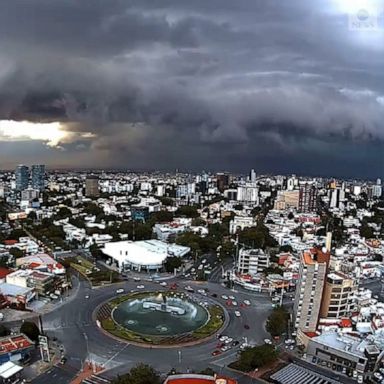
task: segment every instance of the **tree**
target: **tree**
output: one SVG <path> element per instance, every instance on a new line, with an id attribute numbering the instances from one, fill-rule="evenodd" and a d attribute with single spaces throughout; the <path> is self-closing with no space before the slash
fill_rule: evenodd
<path id="1" fill-rule="evenodd" d="M 289 319 L 289 313 L 282 307 L 278 307 L 274 309 L 270 315 L 267 320 L 266 326 L 266 330 L 274 337 L 280 336 L 285 332 L 287 327 L 287 323 Z"/>
<path id="2" fill-rule="evenodd" d="M 0 337 L 3 337 L 9 335 L 10 333 L 9 329 L 7 329 L 4 325 L 0 324 Z"/>
<path id="3" fill-rule="evenodd" d="M 40 336 L 40 331 L 36 324 L 32 322 L 24 321 L 20 328 L 20 332 L 24 334 L 31 339 L 31 340 L 36 342 L 38 339 L 39 334 Z"/>
<path id="4" fill-rule="evenodd" d="M 245 372 L 250 372 L 256 368 L 260 368 L 269 364 L 270 364 L 276 360 L 278 356 L 278 352 L 273 345 L 264 344 L 264 345 L 254 347 L 250 348 L 247 348 L 240 353 L 240 357 L 238 361 L 233 364 L 233 367 Z"/>
<path id="5" fill-rule="evenodd" d="M 295 219 L 294 218 L 294 214 L 291 212 L 289 212 L 288 216 L 287 216 L 289 220 Z"/>
<path id="6" fill-rule="evenodd" d="M 37 215 L 35 211 L 31 211 L 31 213 L 30 211 L 27 217 L 29 217 L 27 218 L 33 221 L 37 219 Z"/>
<path id="7" fill-rule="evenodd" d="M 128 374 L 120 376 L 113 380 L 111 384 L 160 384 L 161 382 L 159 374 L 150 366 L 142 363 L 135 366 L 137 367 L 132 368 Z"/>
<path id="8" fill-rule="evenodd" d="M 197 206 L 187 205 L 183 206 L 180 206 L 175 213 L 177 217 L 178 216 L 184 216 L 188 218 L 195 218 L 199 216 L 199 214 L 197 210 Z"/>
<path id="9" fill-rule="evenodd" d="M 61 207 L 57 213 L 56 216 L 57 219 L 60 220 L 72 217 L 72 213 L 70 209 L 66 207 Z"/>
<path id="10" fill-rule="evenodd" d="M 174 269 L 179 269 L 182 264 L 181 258 L 175 256 L 173 257 L 167 257 L 164 264 L 164 267 L 167 272 L 174 272 Z"/>
<path id="11" fill-rule="evenodd" d="M 25 256 L 24 251 L 23 251 L 20 249 L 16 247 L 11 247 L 9 251 L 9 253 L 17 259 L 18 258 L 24 257 Z"/>
<path id="12" fill-rule="evenodd" d="M 236 249 L 235 248 L 235 244 L 230 241 L 225 241 L 222 245 L 220 249 L 220 258 L 232 257 L 235 253 Z"/>
<path id="13" fill-rule="evenodd" d="M 360 236 L 365 238 L 368 239 L 372 238 L 374 237 L 374 233 L 373 229 L 366 224 L 365 223 L 361 226 L 360 231 Z"/>

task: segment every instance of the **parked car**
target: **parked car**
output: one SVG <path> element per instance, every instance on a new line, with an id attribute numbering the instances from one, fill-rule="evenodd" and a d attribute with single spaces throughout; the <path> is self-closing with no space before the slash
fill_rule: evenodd
<path id="1" fill-rule="evenodd" d="M 238 311 L 236 311 L 234 312 L 236 317 L 240 317 L 241 315 L 242 314 Z"/>
<path id="2" fill-rule="evenodd" d="M 160 285 L 163 286 L 167 286 L 167 283 L 165 282 L 161 282 Z"/>
<path id="3" fill-rule="evenodd" d="M 186 286 L 184 289 L 189 292 L 193 293 L 194 291 L 194 289 L 190 286 Z"/>
<path id="4" fill-rule="evenodd" d="M 117 289 L 116 292 L 118 294 L 125 292 L 124 291 L 124 289 L 120 288 L 121 289 Z"/>
<path id="5" fill-rule="evenodd" d="M 212 352 L 212 356 L 216 356 L 221 354 L 222 352 L 220 350 L 216 350 Z"/>
<path id="6" fill-rule="evenodd" d="M 248 306 L 252 305 L 250 304 L 252 303 L 248 300 L 244 300 L 244 304 Z"/>
<path id="7" fill-rule="evenodd" d="M 270 344 L 268 345 L 272 344 L 272 340 L 268 339 L 264 339 L 264 343 L 266 344 Z"/>
<path id="8" fill-rule="evenodd" d="M 225 300 L 228 300 L 228 296 L 224 295 L 222 295 L 221 298 Z"/>
<path id="9" fill-rule="evenodd" d="M 144 289 L 145 288 L 144 285 L 139 285 L 138 284 L 137 289 Z"/>

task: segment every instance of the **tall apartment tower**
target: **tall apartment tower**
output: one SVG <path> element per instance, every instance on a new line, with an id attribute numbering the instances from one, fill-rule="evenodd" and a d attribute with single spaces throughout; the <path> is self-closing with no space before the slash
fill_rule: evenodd
<path id="1" fill-rule="evenodd" d="M 251 183 L 255 183 L 256 181 L 256 173 L 254 169 L 251 169 L 249 176 L 249 180 Z"/>
<path id="2" fill-rule="evenodd" d="M 220 192 L 224 192 L 225 189 L 228 188 L 229 184 L 229 175 L 225 173 L 217 173 L 216 177 L 217 187 Z"/>
<path id="3" fill-rule="evenodd" d="M 86 177 L 85 186 L 85 193 L 87 197 L 95 197 L 99 196 L 99 180 L 98 176 L 94 175 L 90 175 Z"/>
<path id="4" fill-rule="evenodd" d="M 317 188 L 311 183 L 306 182 L 306 183 L 301 184 L 299 190 L 299 202 L 298 211 L 300 212 L 307 213 L 316 211 L 317 205 Z"/>
<path id="5" fill-rule="evenodd" d="M 40 191 L 44 190 L 45 186 L 45 165 L 40 164 L 42 165 L 32 165 L 31 170 L 31 182 L 32 188 Z"/>
<path id="6" fill-rule="evenodd" d="M 16 168 L 15 172 L 16 180 L 16 189 L 17 191 L 21 191 L 28 188 L 29 180 L 29 169 L 27 166 L 23 165 L 18 165 Z"/>
<path id="7" fill-rule="evenodd" d="M 355 305 L 354 297 L 357 289 L 357 283 L 355 279 L 352 279 L 345 275 L 339 272 L 328 273 L 325 281 L 324 290 L 320 313 L 320 317 L 325 318 L 333 318 L 338 319 L 341 317 L 345 317 L 350 316 L 351 312 L 353 312 Z"/>
<path id="8" fill-rule="evenodd" d="M 300 277 L 296 287 L 296 293 L 294 307 L 295 327 L 297 330 L 299 340 L 300 338 L 300 333 L 311 333 L 316 331 L 319 317 L 323 291 L 326 275 L 330 257 L 329 253 L 324 253 L 318 249 L 313 251 L 304 251 L 301 256 L 300 268 L 299 275 Z"/>

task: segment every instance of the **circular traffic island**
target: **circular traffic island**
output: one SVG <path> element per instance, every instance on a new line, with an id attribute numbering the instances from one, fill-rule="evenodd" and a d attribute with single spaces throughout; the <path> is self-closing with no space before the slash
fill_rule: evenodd
<path id="1" fill-rule="evenodd" d="M 171 292 L 138 292 L 117 297 L 105 303 L 97 309 L 96 314 L 98 325 L 105 331 L 115 337 L 131 342 L 153 346 L 180 346 L 180 344 L 193 344 L 204 341 L 224 327 L 226 317 L 223 308 L 215 303 L 201 302 L 183 292 L 169 291 Z"/>

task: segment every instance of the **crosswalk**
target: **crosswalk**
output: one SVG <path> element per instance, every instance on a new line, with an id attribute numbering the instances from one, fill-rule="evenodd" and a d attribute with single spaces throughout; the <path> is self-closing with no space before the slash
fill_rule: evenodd
<path id="1" fill-rule="evenodd" d="M 100 376 L 92 375 L 91 377 L 83 380 L 82 383 L 83 384 L 109 384 L 112 382 L 108 379 L 104 378 Z"/>
<path id="2" fill-rule="evenodd" d="M 339 384 L 335 381 L 322 375 L 295 364 L 289 364 L 283 368 L 272 375 L 271 375 L 270 379 L 279 384 Z"/>

